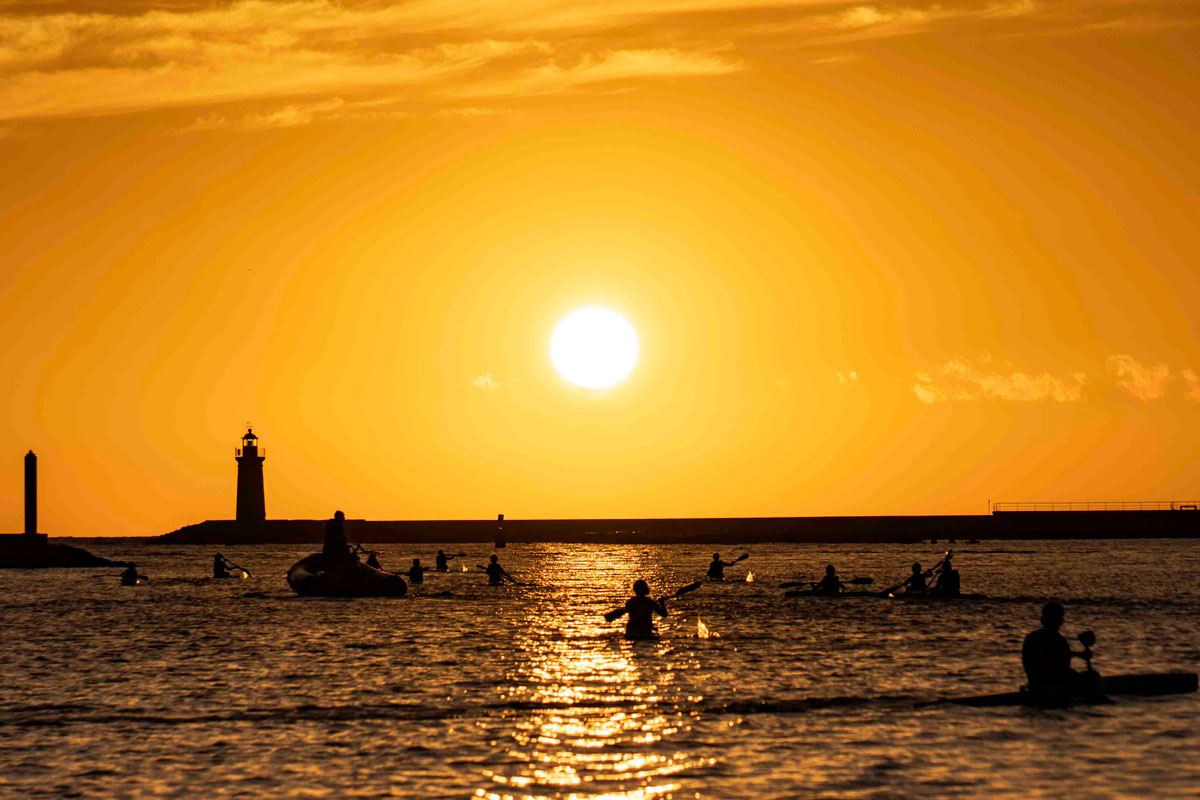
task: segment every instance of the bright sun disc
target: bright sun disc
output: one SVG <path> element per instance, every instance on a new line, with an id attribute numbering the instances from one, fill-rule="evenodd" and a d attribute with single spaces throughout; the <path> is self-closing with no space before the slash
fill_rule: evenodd
<path id="1" fill-rule="evenodd" d="M 602 389 L 616 384 L 628 375 L 636 363 L 639 346 L 638 337 L 632 325 L 620 313 L 601 307 L 587 307 L 573 311 L 561 320 L 555 329 L 550 342 L 550 358 L 561 376 L 572 384 L 589 389 Z"/>

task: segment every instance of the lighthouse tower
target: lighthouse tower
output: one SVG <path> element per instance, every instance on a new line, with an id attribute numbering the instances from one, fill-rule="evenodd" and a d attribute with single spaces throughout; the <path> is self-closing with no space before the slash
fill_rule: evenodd
<path id="1" fill-rule="evenodd" d="M 240 523 L 262 523 L 265 519 L 265 498 L 263 478 L 263 462 L 265 458 L 265 450 L 259 449 L 257 437 L 249 426 L 246 433 L 242 438 L 242 446 L 234 450 L 238 467 L 236 521 Z"/>

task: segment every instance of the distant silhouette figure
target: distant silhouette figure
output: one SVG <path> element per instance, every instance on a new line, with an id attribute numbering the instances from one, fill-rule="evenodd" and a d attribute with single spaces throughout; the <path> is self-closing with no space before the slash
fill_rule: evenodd
<path id="1" fill-rule="evenodd" d="M 326 523 L 323 549 L 322 553 L 328 558 L 339 560 L 349 560 L 351 555 L 344 530 L 344 512 L 336 510 L 333 518 Z"/>
<path id="2" fill-rule="evenodd" d="M 822 580 L 813 586 L 813 591 L 825 594 L 838 594 L 846 589 L 845 585 L 841 582 L 836 573 L 836 568 L 832 565 L 826 566 L 826 573 Z"/>
<path id="3" fill-rule="evenodd" d="M 724 569 L 729 566 L 734 562 L 723 562 L 720 558 L 719 553 L 714 553 L 713 558 L 708 567 L 707 575 L 710 579 L 717 580 L 724 580 Z"/>
<path id="4" fill-rule="evenodd" d="M 377 557 L 377 553 L 373 551 L 368 551 L 368 557 L 366 561 L 366 565 L 376 569 L 382 569 L 379 561 Z"/>
<path id="5" fill-rule="evenodd" d="M 448 572 L 448 559 L 443 550 L 439 549 L 436 556 L 435 563 L 435 569 L 439 572 Z"/>
<path id="6" fill-rule="evenodd" d="M 234 565 L 227 561 L 222 554 L 218 553 L 213 557 L 213 578 L 229 578 L 229 571 Z"/>
<path id="7" fill-rule="evenodd" d="M 1043 608 L 1041 614 L 1042 627 L 1026 636 L 1022 648 L 1022 663 L 1027 676 L 1029 689 L 1033 691 L 1060 690 L 1075 692 L 1091 690 L 1100 676 L 1090 668 L 1091 651 L 1090 646 L 1095 640 L 1094 634 L 1087 632 L 1080 637 L 1086 648 L 1081 654 L 1072 652 L 1067 641 L 1059 632 L 1064 620 L 1064 609 L 1059 603 L 1049 602 Z M 1079 673 L 1071 668 L 1070 661 L 1073 656 L 1084 658 L 1089 663 L 1086 673 Z"/>
<path id="8" fill-rule="evenodd" d="M 410 583 L 415 584 L 423 583 L 423 573 L 429 569 L 422 566 L 418 557 L 412 560 L 412 565 L 407 574 Z"/>
<path id="9" fill-rule="evenodd" d="M 490 558 L 489 563 L 487 567 L 480 567 L 487 573 L 489 580 L 489 585 L 496 586 L 501 584 L 505 578 L 517 584 L 517 581 L 508 573 L 504 569 L 498 562 L 498 557 L 493 554 Z"/>
<path id="10" fill-rule="evenodd" d="M 936 595 L 944 597 L 958 597 L 961 593 L 960 577 L 958 571 L 953 569 L 950 556 L 947 556 L 943 561 L 933 592 Z"/>
<path id="11" fill-rule="evenodd" d="M 135 564 L 131 562 L 121 574 L 120 577 L 122 585 L 130 586 L 134 586 L 138 584 L 139 580 L 147 580 L 146 576 L 139 574 Z"/>
<path id="12" fill-rule="evenodd" d="M 903 587 L 906 593 L 926 593 L 928 590 L 927 581 L 927 576 L 922 570 L 921 563 L 917 562 L 912 565 L 912 575 L 904 582 Z"/>
<path id="13" fill-rule="evenodd" d="M 654 600 L 649 597 L 649 587 L 645 580 L 638 579 L 633 585 L 634 596 L 627 601 L 622 612 L 628 616 L 625 632 L 625 637 L 629 639 L 653 639 L 658 637 L 653 624 L 653 618 L 655 614 L 664 618 L 669 615 L 664 600 Z"/>

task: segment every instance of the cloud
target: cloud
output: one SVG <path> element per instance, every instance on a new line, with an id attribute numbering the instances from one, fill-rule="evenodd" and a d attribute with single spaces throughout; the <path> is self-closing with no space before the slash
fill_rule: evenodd
<path id="1" fill-rule="evenodd" d="M 249 0 L 209 6 L 190 4 L 151 9 L 130 0 L 107 0 L 107 12 L 72 13 L 70 0 L 61 4 L 24 4 L 0 15 L 0 120 L 71 117 L 242 102 L 269 103 L 236 115 L 207 113 L 196 128 L 286 128 L 354 114 L 357 104 L 384 94 L 398 107 L 375 116 L 434 111 L 450 98 L 483 97 L 517 100 L 621 82 L 648 82 L 682 78 L 709 79 L 754 68 L 745 55 L 761 39 L 783 40 L 801 62 L 835 65 L 858 57 L 848 47 L 858 41 L 908 35 L 945 25 L 1047 16 L 1046 7 L 1026 0 L 963 0 L 937 5 L 831 0 L 532 0 L 514 4 L 484 0 L 408 0 L 404 2 L 343 3 L 332 0 Z M 312 107 L 336 94 L 347 106 L 331 111 Z M 1092 23 L 1116 17 L 1076 10 Z"/>
<path id="2" fill-rule="evenodd" d="M 926 404 L 957 401 L 973 401 L 989 399 L 1011 402 L 1077 402 L 1081 400 L 1088 378 L 1084 372 L 1076 372 L 1064 378 L 1047 373 L 1033 374 L 1013 369 L 1013 365 L 1007 362 L 994 364 L 989 356 L 981 359 L 983 366 L 978 367 L 959 359 L 948 361 L 937 368 L 937 377 L 928 372 L 918 372 L 912 389 L 918 399 Z"/>
<path id="3" fill-rule="evenodd" d="M 495 391 L 503 385 L 502 382 L 497 379 L 489 372 L 484 373 L 472 379 L 471 384 L 473 387 L 484 391 Z"/>
<path id="4" fill-rule="evenodd" d="M 1193 371 L 1189 369 L 1184 369 L 1182 374 L 1187 384 L 1187 388 L 1185 396 L 1190 400 L 1196 402 L 1200 402 L 1200 377 Z"/>
<path id="5" fill-rule="evenodd" d="M 844 385 L 857 383 L 858 379 L 858 374 L 854 370 L 844 373 L 840 371 L 836 372 L 839 383 Z"/>
<path id="6" fill-rule="evenodd" d="M 1169 367 L 1165 364 L 1143 365 L 1130 355 L 1118 354 L 1108 358 L 1106 364 L 1110 373 L 1115 374 L 1117 385 L 1135 398 L 1144 402 L 1154 401 L 1164 396 L 1168 385 L 1172 378 Z"/>

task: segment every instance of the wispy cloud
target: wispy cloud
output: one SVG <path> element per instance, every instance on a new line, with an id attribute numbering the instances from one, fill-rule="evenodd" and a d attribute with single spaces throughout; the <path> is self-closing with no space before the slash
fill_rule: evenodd
<path id="1" fill-rule="evenodd" d="M 1115 376 L 1117 385 L 1126 391 L 1135 398 L 1144 402 L 1154 401 L 1164 396 L 1172 377 L 1168 365 L 1164 364 L 1143 365 L 1132 356 L 1127 354 L 1117 354 L 1108 358 L 1106 364 L 1109 371 Z"/>
<path id="2" fill-rule="evenodd" d="M 1190 400 L 1196 402 L 1200 402 L 1200 378 L 1194 370 L 1186 369 L 1181 373 L 1187 385 L 1185 396 Z"/>
<path id="3" fill-rule="evenodd" d="M 356 104 L 382 93 L 397 107 L 375 114 L 431 113 L 459 98 L 517 99 L 599 87 L 616 82 L 649 82 L 680 78 L 711 79 L 755 68 L 746 54 L 759 39 L 783 40 L 801 64 L 839 64 L 858 58 L 853 43 L 975 23 L 982 28 L 999 20 L 1054 20 L 1053 25 L 1116 22 L 1115 2 L 1099 2 L 1104 12 L 1071 3 L 1070 9 L 1024 0 L 959 0 L 938 4 L 818 0 L 529 0 L 517 4 L 485 0 L 416 0 L 366 3 L 325 0 L 247 0 L 217 5 L 183 5 L 149 10 L 128 0 L 109 0 L 111 12 L 74 13 L 70 1 L 46 6 L 30 4 L 0 15 L 0 120 L 109 114 L 170 107 L 197 107 L 238 102 L 262 102 L 270 107 L 202 115 L 196 126 L 258 129 L 295 126 L 357 113 Z M 339 96 L 346 106 L 331 110 L 315 105 Z"/>
<path id="4" fill-rule="evenodd" d="M 1012 402 L 1076 402 L 1082 399 L 1088 380 L 1084 372 L 1075 372 L 1068 376 L 1056 376 L 1048 372 L 1030 373 L 1017 369 L 1010 362 L 997 363 L 985 356 L 978 367 L 960 359 L 948 361 L 936 369 L 936 375 L 926 371 L 918 372 L 912 390 L 920 401 L 929 404 L 943 402 L 972 401 L 988 399 Z"/>
<path id="5" fill-rule="evenodd" d="M 471 379 L 471 385 L 475 388 L 485 391 L 494 391 L 500 388 L 503 384 L 489 372 L 486 372 Z"/>
<path id="6" fill-rule="evenodd" d="M 851 370 L 852 371 L 845 372 L 837 371 L 836 374 L 838 380 L 842 385 L 854 384 L 858 382 L 858 375 L 857 371 Z"/>

